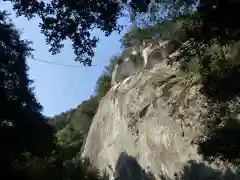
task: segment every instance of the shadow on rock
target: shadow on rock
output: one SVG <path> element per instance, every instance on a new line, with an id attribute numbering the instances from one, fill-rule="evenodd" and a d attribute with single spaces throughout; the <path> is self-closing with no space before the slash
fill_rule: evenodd
<path id="1" fill-rule="evenodd" d="M 146 173 L 139 164 L 137 160 L 133 157 L 128 155 L 126 152 L 122 152 L 120 155 L 116 164 L 115 176 L 115 180 L 155 180 L 154 175 L 150 172 Z"/>
<path id="2" fill-rule="evenodd" d="M 199 163 L 193 160 L 191 160 L 187 163 L 186 164 L 181 171 L 174 174 L 174 178 L 169 177 L 166 175 L 158 175 L 157 179 L 151 172 L 147 172 L 142 168 L 138 162 L 135 157 L 129 156 L 126 152 L 122 152 L 119 157 L 116 165 L 115 180 L 154 180 L 158 179 L 163 180 L 217 180 L 221 179 L 222 180 L 236 180 L 240 179 L 240 175 L 230 169 L 220 170 L 214 169 L 204 163 Z"/>

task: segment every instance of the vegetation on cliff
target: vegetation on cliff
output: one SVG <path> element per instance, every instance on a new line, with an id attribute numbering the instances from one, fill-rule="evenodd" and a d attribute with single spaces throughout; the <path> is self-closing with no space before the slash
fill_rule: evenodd
<path id="1" fill-rule="evenodd" d="M 181 4 L 166 2 L 170 6 L 165 6 L 169 15 L 157 17 L 159 21 L 152 22 L 145 24 L 139 23 L 123 37 L 122 43 L 124 48 L 141 45 L 143 41 L 150 43 L 162 39 L 178 40 L 182 42 L 189 41 L 189 45 L 185 48 L 181 50 L 182 52 L 178 59 L 173 60 L 180 62 L 182 74 L 190 81 L 194 81 L 202 84 L 202 92 L 208 97 L 210 108 L 209 115 L 209 119 L 206 119 L 207 128 L 206 129 L 206 136 L 199 141 L 199 152 L 203 154 L 205 158 L 211 161 L 217 158 L 227 161 L 239 166 L 240 148 L 238 140 L 239 134 L 239 118 L 236 116 L 239 112 L 239 99 L 240 87 L 236 80 L 239 79 L 240 60 L 239 31 L 240 23 L 234 20 L 237 16 L 237 10 L 240 5 L 240 1 L 224 1 L 220 0 L 216 1 L 207 1 L 202 0 L 197 4 L 193 1 L 177 1 Z M 187 11 L 179 10 L 182 8 L 187 8 Z M 176 11 L 180 13 L 172 13 Z"/>

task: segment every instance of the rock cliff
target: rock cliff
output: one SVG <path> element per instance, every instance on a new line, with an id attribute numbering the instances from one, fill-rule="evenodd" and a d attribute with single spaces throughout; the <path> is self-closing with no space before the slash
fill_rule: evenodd
<path id="1" fill-rule="evenodd" d="M 208 104 L 205 96 L 200 93 L 201 85 L 179 74 L 177 63 L 169 67 L 163 59 L 149 69 L 144 69 L 126 78 L 119 83 L 114 85 L 111 89 L 101 101 L 97 112 L 93 120 L 86 142 L 83 153 L 83 157 L 89 157 L 93 164 L 102 172 L 106 171 L 110 176 L 121 179 L 189 179 L 193 180 L 218 179 L 223 179 L 227 177 L 231 179 L 239 179 L 231 170 L 223 165 L 219 166 L 213 164 L 209 164 L 203 161 L 201 156 L 198 152 L 196 142 L 204 131 L 204 120 L 206 120 L 208 112 Z"/>

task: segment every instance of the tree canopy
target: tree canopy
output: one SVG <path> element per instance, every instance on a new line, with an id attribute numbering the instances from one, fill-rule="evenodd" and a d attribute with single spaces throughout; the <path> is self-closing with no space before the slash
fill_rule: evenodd
<path id="1" fill-rule="evenodd" d="M 67 39 L 71 41 L 76 56 L 75 60 L 84 63 L 84 65 L 91 65 L 91 58 L 93 57 L 95 48 L 99 39 L 91 34 L 92 30 L 95 28 L 102 30 L 108 37 L 113 31 L 117 31 L 121 30 L 121 26 L 117 22 L 119 18 L 123 16 L 123 11 L 127 6 L 130 11 L 139 12 L 145 12 L 147 11 L 150 0 L 133 0 L 129 1 L 125 0 L 120 1 L 104 0 L 106 1 L 98 0 L 81 0 L 83 1 L 75 0 L 52 0 L 48 2 L 41 0 L 24 1 L 20 0 L 4 0 L 7 1 L 11 1 L 13 5 L 13 8 L 16 12 L 18 16 L 24 16 L 30 19 L 34 17 L 39 17 L 41 21 L 39 25 L 43 34 L 45 35 L 47 44 L 50 45 L 50 51 L 54 54 L 59 53 L 61 49 L 64 46 L 63 41 Z"/>
<path id="2" fill-rule="evenodd" d="M 205 35 L 220 37 L 222 41 L 223 39 L 232 36 L 232 40 L 238 37 L 239 23 L 234 20 L 238 14 L 239 1 L 227 0 L 199 0 L 172 0 L 168 1 L 164 0 L 158 0 L 154 1 L 146 0 L 133 0 L 129 1 L 125 0 L 119 1 L 115 1 L 109 0 L 105 1 L 97 0 L 85 0 L 81 1 L 75 0 L 61 0 L 56 1 L 52 0 L 48 2 L 41 0 L 26 1 L 18 0 L 4 0 L 11 2 L 18 16 L 24 16 L 30 19 L 34 17 L 39 17 L 41 21 L 39 25 L 43 34 L 45 35 L 47 44 L 50 45 L 50 51 L 54 54 L 59 53 L 64 46 L 63 41 L 67 39 L 71 41 L 76 56 L 75 60 L 84 63 L 84 65 L 91 65 L 93 54 L 99 38 L 92 36 L 92 30 L 95 28 L 102 30 L 106 36 L 110 35 L 113 31 L 121 31 L 121 26 L 116 22 L 124 15 L 124 11 L 130 11 L 133 17 L 133 21 L 139 22 L 137 23 L 142 25 L 143 19 L 136 18 L 144 14 L 152 19 L 147 25 L 151 22 L 154 23 L 157 21 L 165 19 L 175 19 L 194 11 L 199 14 L 194 18 L 198 24 L 202 24 L 202 30 L 200 31 L 195 29 L 187 34 L 196 38 L 203 38 L 208 39 L 211 38 Z"/>
<path id="3" fill-rule="evenodd" d="M 4 169 L 11 174 L 12 166 L 13 161 L 25 152 L 30 152 L 39 156 L 44 155 L 44 156 L 50 153 L 54 147 L 54 139 L 53 130 L 49 124 L 48 125 L 45 118 L 41 113 L 42 107 L 35 97 L 34 90 L 31 85 L 32 81 L 28 77 L 26 61 L 31 54 L 32 49 L 29 47 L 30 42 L 21 39 L 19 33 L 8 18 L 6 12 L 0 11 L 0 86 L 0 109 L 0 132 L 4 146 L 1 146 L 0 153 L 0 161 L 3 169 Z"/>

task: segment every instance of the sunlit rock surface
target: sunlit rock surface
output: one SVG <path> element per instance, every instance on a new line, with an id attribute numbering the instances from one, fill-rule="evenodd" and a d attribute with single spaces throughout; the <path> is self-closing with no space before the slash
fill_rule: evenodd
<path id="1" fill-rule="evenodd" d="M 126 78 L 119 83 L 116 83 L 101 101 L 97 112 L 92 123 L 86 142 L 83 154 L 84 157 L 89 157 L 93 164 L 102 172 L 106 171 L 111 177 L 127 180 L 152 179 L 182 179 L 196 180 L 219 179 L 225 179 L 225 177 L 232 179 L 239 179 L 239 177 L 233 175 L 229 169 L 208 164 L 203 161 L 197 150 L 196 140 L 203 134 L 204 129 L 202 121 L 206 118 L 208 109 L 206 99 L 200 92 L 201 86 L 193 83 L 189 80 L 178 75 L 178 64 L 173 64 L 170 68 L 165 61 L 161 60 L 150 69 L 144 69 Z"/>

